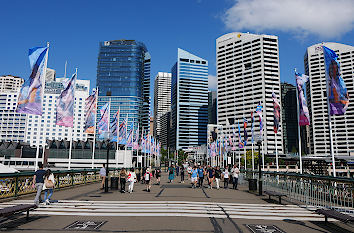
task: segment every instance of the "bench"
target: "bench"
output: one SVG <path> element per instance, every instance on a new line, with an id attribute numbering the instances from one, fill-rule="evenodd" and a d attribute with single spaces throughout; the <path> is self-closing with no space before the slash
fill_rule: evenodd
<path id="1" fill-rule="evenodd" d="M 19 205 L 8 207 L 1 209 L 0 210 L 0 218 L 5 218 L 11 216 L 15 214 L 18 214 L 23 212 L 27 212 L 26 217 L 27 221 L 29 218 L 29 211 L 34 209 L 38 207 L 34 204 L 22 204 L 20 205 Z"/>
<path id="2" fill-rule="evenodd" d="M 278 196 L 279 200 L 279 204 L 281 204 L 281 197 L 285 197 L 288 195 L 272 191 L 265 191 L 264 193 L 267 195 L 269 195 L 269 201 L 271 198 L 271 196 Z"/>
<path id="3" fill-rule="evenodd" d="M 316 212 L 317 213 L 325 216 L 325 222 L 328 222 L 328 217 L 336 219 L 341 221 L 345 223 L 352 222 L 354 222 L 354 217 L 346 214 L 344 214 L 340 212 L 333 209 L 317 209 Z"/>

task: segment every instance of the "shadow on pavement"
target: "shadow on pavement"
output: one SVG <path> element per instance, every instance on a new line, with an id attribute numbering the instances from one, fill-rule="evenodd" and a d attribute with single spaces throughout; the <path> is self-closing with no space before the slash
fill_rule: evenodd
<path id="1" fill-rule="evenodd" d="M 28 220 L 27 220 L 25 215 L 20 217 L 18 215 L 16 216 L 10 217 L 9 219 L 5 221 L 0 224 L 0 231 L 8 231 L 17 230 L 17 228 L 23 225 L 40 219 L 44 219 L 48 217 L 49 216 L 30 216 Z"/>
<path id="2" fill-rule="evenodd" d="M 354 228 L 353 226 L 345 225 L 346 226 L 345 228 L 339 225 L 339 224 L 343 224 L 341 222 L 337 222 L 333 223 L 329 222 L 326 223 L 325 221 L 311 221 L 311 223 L 325 230 L 327 231 L 325 232 L 339 233 L 343 233 L 354 232 Z M 343 225 L 344 227 L 344 224 Z"/>

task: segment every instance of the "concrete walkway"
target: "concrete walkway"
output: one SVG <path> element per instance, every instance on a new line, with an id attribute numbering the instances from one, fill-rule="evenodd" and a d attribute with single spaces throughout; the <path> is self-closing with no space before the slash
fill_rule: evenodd
<path id="1" fill-rule="evenodd" d="M 96 232 L 228 232 L 252 232 L 250 228 L 274 233 L 281 232 L 349 232 L 354 229 L 335 220 L 325 225 L 323 217 L 316 214 L 312 211 L 285 201 L 280 205 L 275 201 L 268 202 L 267 197 L 260 197 L 248 192 L 246 186 L 239 186 L 240 190 L 222 189 L 218 190 L 205 188 L 192 189 L 188 181 L 184 185 L 177 182 L 168 184 L 164 173 L 161 185 L 153 185 L 151 192 L 146 192 L 144 184 L 136 184 L 132 194 L 111 190 L 108 194 L 99 189 L 99 184 L 93 184 L 55 192 L 53 198 L 59 201 L 48 206 L 42 205 L 36 210 L 31 212 L 29 222 L 22 215 L 0 225 L 2 231 L 21 232 L 60 232 L 67 231 L 84 232 L 91 228 Z M 29 196 L 10 202 L 0 203 L 0 208 L 22 203 L 32 203 L 34 197 Z M 271 231 L 269 227 L 279 231 Z"/>

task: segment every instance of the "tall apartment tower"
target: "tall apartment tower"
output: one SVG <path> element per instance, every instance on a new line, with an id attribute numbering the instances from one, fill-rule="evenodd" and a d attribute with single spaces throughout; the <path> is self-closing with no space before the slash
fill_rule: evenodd
<path id="1" fill-rule="evenodd" d="M 11 141 L 18 142 L 23 142 L 25 139 L 25 134 L 26 114 L 17 113 L 16 111 L 18 99 L 19 92 L 22 85 L 24 81 L 22 78 L 9 75 L 0 77 L 0 141 L 4 141 L 11 142 Z"/>
<path id="2" fill-rule="evenodd" d="M 206 144 L 207 140 L 208 108 L 208 61 L 192 54 L 182 49 L 178 49 L 177 63 L 172 67 L 171 94 L 171 139 L 171 147 L 174 149 L 187 149 L 188 147 Z"/>
<path id="3" fill-rule="evenodd" d="M 330 155 L 330 145 L 328 121 L 327 95 L 324 62 L 322 47 L 322 44 L 316 44 L 307 48 L 304 58 L 305 73 L 310 76 L 306 88 L 308 105 L 310 116 L 310 149 L 313 154 L 319 156 Z M 354 152 L 354 105 L 350 103 L 345 115 L 335 116 L 331 116 L 334 156 L 348 156 L 350 152 Z M 354 82 L 353 78 L 354 68 L 354 47 L 352 46 L 336 43 L 327 42 L 329 43 L 323 43 L 323 45 L 335 51 L 339 58 L 341 75 L 346 85 L 350 97 L 354 97 Z"/>
<path id="4" fill-rule="evenodd" d="M 171 107 L 171 77 L 172 77 L 171 73 L 162 72 L 158 72 L 158 73 L 155 78 L 154 89 L 154 136 L 158 139 L 160 139 L 161 131 L 161 116 L 170 111 Z"/>
<path id="5" fill-rule="evenodd" d="M 133 121 L 136 128 L 140 124 L 140 129 L 144 128 L 144 131 L 149 132 L 150 128 L 150 121 L 149 117 L 150 107 L 150 75 L 151 57 L 147 50 L 146 46 L 142 43 L 134 40 L 114 40 L 110 41 L 105 41 L 100 43 L 97 68 L 97 84 L 99 91 L 98 109 L 111 100 L 111 118 L 120 108 L 120 122 L 128 116 L 128 127 Z M 98 119 L 101 114 L 97 114 Z"/>
<path id="6" fill-rule="evenodd" d="M 272 92 L 274 91 L 281 106 L 280 91 L 279 53 L 278 44 L 278 37 L 270 35 L 260 35 L 245 33 L 234 32 L 222 36 L 216 39 L 217 72 L 218 86 L 217 92 L 218 100 L 217 109 L 218 124 L 223 126 L 224 133 L 232 135 L 232 129 L 231 125 L 238 122 L 242 123 L 244 117 L 251 123 L 251 111 L 255 111 L 257 104 L 261 102 L 263 109 L 263 130 L 264 154 L 275 154 L 275 135 L 273 127 L 273 107 Z M 283 152 L 282 144 L 283 139 L 281 121 L 277 136 L 277 144 L 278 154 Z M 259 125 L 258 118 L 255 113 L 255 132 L 259 131 Z M 248 124 L 247 130 L 249 136 L 251 131 L 251 124 Z M 245 149 L 251 149 L 250 140 Z"/>

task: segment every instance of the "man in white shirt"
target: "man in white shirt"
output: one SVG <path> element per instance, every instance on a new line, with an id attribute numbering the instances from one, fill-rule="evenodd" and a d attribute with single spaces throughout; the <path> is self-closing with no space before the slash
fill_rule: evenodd
<path id="1" fill-rule="evenodd" d="M 233 179 L 233 189 L 236 189 L 237 190 L 238 181 L 239 173 L 240 173 L 239 169 L 236 164 L 235 164 L 231 171 Z"/>
<path id="2" fill-rule="evenodd" d="M 99 174 L 102 180 L 101 185 L 101 189 L 104 189 L 104 186 L 106 177 L 106 173 L 105 164 L 103 164 L 102 168 L 100 170 Z"/>
<path id="3" fill-rule="evenodd" d="M 228 166 L 226 166 L 224 172 L 222 173 L 224 181 L 224 189 L 227 189 L 228 188 L 229 178 L 229 173 Z"/>

